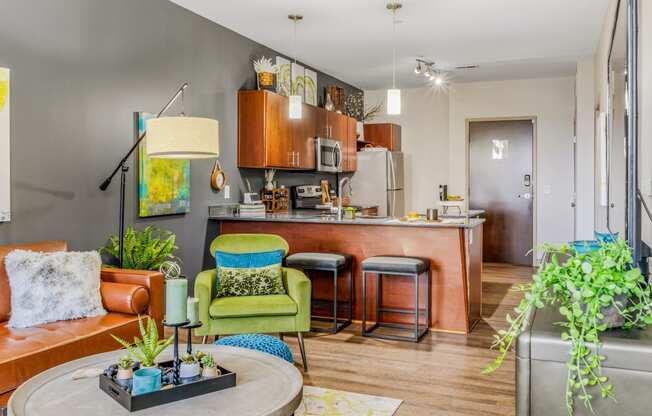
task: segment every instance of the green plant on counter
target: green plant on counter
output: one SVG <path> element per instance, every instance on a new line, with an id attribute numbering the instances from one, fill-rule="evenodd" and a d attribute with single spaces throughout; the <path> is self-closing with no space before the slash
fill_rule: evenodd
<path id="1" fill-rule="evenodd" d="M 516 339 L 529 325 L 528 319 L 534 309 L 549 306 L 557 307 L 565 320 L 556 324 L 565 328 L 560 339 L 570 342 L 569 357 L 567 363 L 568 373 L 565 397 L 568 414 L 573 415 L 575 398 L 579 400 L 593 413 L 591 402 L 595 393 L 599 393 L 601 397 L 615 399 L 614 388 L 607 377 L 602 374 L 602 362 L 607 358 L 598 352 L 601 345 L 600 336 L 608 327 L 605 321 L 605 314 L 612 310 L 623 319 L 622 328 L 628 329 L 644 327 L 652 323 L 652 309 L 650 289 L 639 269 L 632 267 L 632 256 L 630 248 L 624 240 L 620 239 L 612 243 L 601 244 L 598 250 L 587 253 L 578 253 L 566 246 L 556 248 L 549 245 L 544 246 L 544 260 L 530 283 L 516 288 L 525 295 L 515 310 L 516 316 L 507 315 L 508 329 L 499 331 L 492 346 L 500 351 L 497 358 L 484 369 L 483 373 L 490 373 L 498 369 L 513 346 Z"/>
<path id="2" fill-rule="evenodd" d="M 147 226 L 140 232 L 130 226 L 125 230 L 123 256 L 123 268 L 143 270 L 159 270 L 160 264 L 167 260 L 171 260 L 180 261 L 173 253 L 178 247 L 175 245 L 176 237 L 172 232 L 151 226 Z M 117 259 L 119 256 L 119 238 L 112 234 L 106 247 L 100 249 L 100 253 L 106 253 Z"/>
<path id="3" fill-rule="evenodd" d="M 143 320 L 139 316 L 139 327 L 141 338 L 135 337 L 133 344 L 112 334 L 111 336 L 131 354 L 135 358 L 140 362 L 142 367 L 151 367 L 155 366 L 155 359 L 161 353 L 174 341 L 174 335 L 167 339 L 159 339 L 158 329 L 154 320 L 148 317 L 147 328 L 143 324 Z"/>

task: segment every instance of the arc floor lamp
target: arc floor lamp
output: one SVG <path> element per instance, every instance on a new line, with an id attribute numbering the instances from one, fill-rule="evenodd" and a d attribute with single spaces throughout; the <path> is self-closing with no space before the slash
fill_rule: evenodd
<path id="1" fill-rule="evenodd" d="M 205 118 L 179 116 L 163 117 L 163 115 L 185 91 L 190 86 L 186 81 L 154 118 L 147 120 L 145 130 L 138 138 L 134 144 L 120 161 L 112 172 L 99 187 L 104 192 L 109 186 L 115 175 L 120 171 L 119 251 L 119 267 L 123 266 L 123 251 L 125 204 L 125 189 L 126 175 L 128 171 L 127 160 L 143 140 L 147 137 L 145 144 L 147 155 L 152 158 L 183 159 L 196 159 L 217 158 L 219 154 L 219 125 L 217 120 Z"/>

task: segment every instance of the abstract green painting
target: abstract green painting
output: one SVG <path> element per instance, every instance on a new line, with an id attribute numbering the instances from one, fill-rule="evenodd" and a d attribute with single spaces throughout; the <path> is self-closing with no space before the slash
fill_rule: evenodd
<path id="1" fill-rule="evenodd" d="M 190 161 L 174 159 L 151 159 L 146 155 L 145 144 L 147 137 L 139 145 L 138 153 L 139 179 L 139 218 L 156 216 L 182 214 L 189 212 L 190 208 Z M 152 114 L 144 113 L 135 113 L 136 135 L 142 134 L 145 130 L 147 119 L 156 117 Z"/>

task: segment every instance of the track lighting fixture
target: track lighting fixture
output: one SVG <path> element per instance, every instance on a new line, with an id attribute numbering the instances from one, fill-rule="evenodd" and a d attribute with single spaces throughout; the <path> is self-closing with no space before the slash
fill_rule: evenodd
<path id="1" fill-rule="evenodd" d="M 435 62 L 429 61 L 422 58 L 417 58 L 414 72 L 418 75 L 423 74 L 428 80 L 433 82 L 437 86 L 441 86 L 446 83 L 446 78 L 440 70 L 436 69 Z"/>

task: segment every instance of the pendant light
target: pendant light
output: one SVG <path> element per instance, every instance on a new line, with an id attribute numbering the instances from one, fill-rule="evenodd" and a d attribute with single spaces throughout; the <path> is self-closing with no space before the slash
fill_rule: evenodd
<path id="1" fill-rule="evenodd" d="M 392 12 L 392 88 L 387 90 L 387 115 L 401 115 L 401 93 L 400 89 L 397 89 L 395 80 L 396 76 L 396 47 L 395 43 L 396 21 L 396 11 L 402 7 L 402 4 L 396 1 L 392 1 L 386 5 L 386 8 Z"/>
<path id="2" fill-rule="evenodd" d="M 302 119 L 302 105 L 303 97 L 296 94 L 292 80 L 291 81 L 291 94 L 289 97 L 289 119 Z M 292 14 L 287 17 L 293 21 L 294 27 L 294 63 L 297 63 L 296 55 L 297 31 L 297 22 L 303 19 L 303 15 Z"/>

